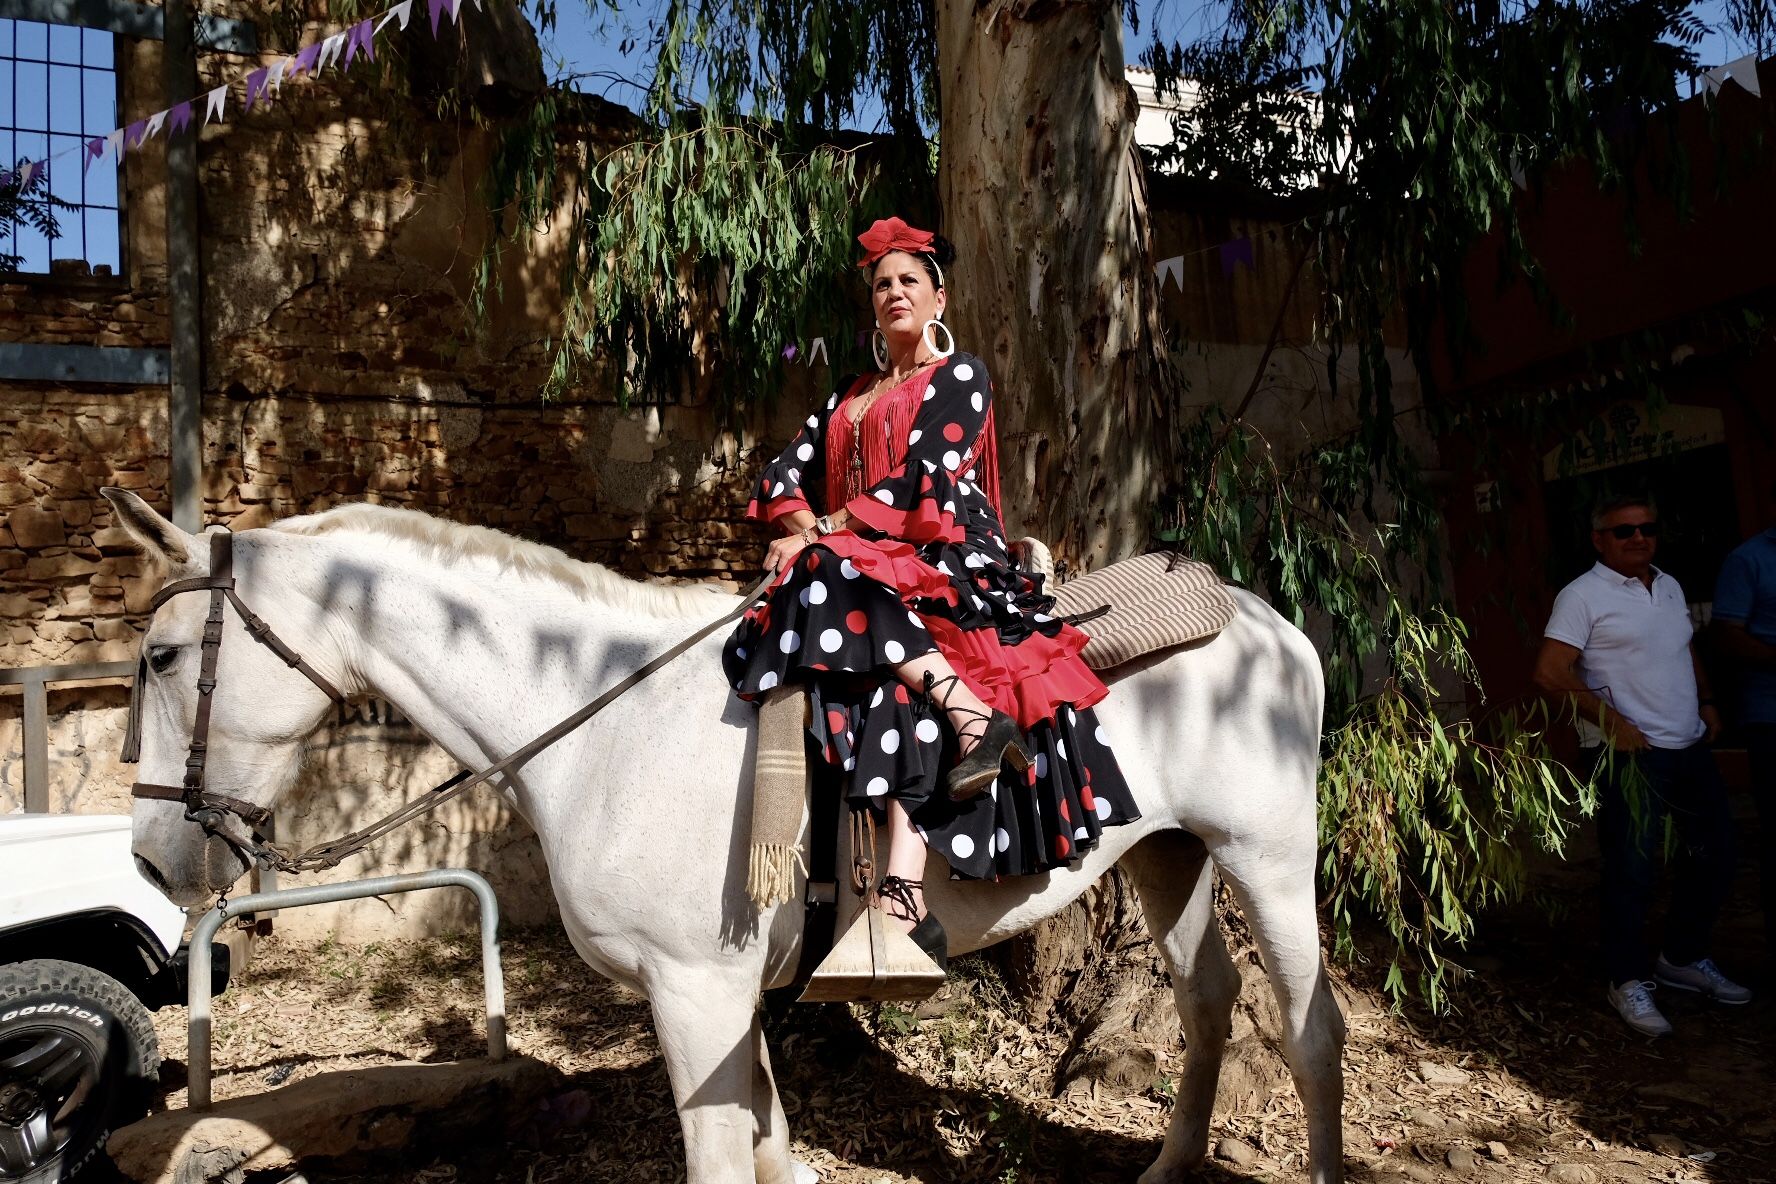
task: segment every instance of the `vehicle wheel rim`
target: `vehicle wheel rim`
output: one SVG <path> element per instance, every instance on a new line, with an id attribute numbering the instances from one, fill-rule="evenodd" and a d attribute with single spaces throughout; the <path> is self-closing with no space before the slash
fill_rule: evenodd
<path id="1" fill-rule="evenodd" d="M 16 1030 L 0 1043 L 0 1176 L 23 1176 L 45 1165 L 66 1149 L 84 1124 L 83 1106 L 98 1087 L 100 1067 L 98 1050 L 78 1034 L 63 1028 L 39 1027 Z"/>

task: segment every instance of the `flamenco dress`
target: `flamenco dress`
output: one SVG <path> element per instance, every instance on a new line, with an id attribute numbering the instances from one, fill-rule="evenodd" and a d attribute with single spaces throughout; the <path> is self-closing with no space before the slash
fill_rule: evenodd
<path id="1" fill-rule="evenodd" d="M 1066 864 L 1095 846 L 1102 830 L 1140 817 L 1094 709 L 1107 690 L 1079 656 L 1086 637 L 1057 616 L 1039 577 L 1014 568 L 1002 533 L 990 379 L 980 359 L 957 352 L 880 396 L 854 426 L 848 406 L 869 385 L 866 376 L 844 384 L 806 423 L 784 452 L 766 467 L 747 514 L 770 521 L 792 511 L 850 511 L 850 526 L 808 546 L 745 614 L 724 648 L 724 671 L 740 697 L 754 701 L 775 687 L 799 683 L 812 696 L 809 751 L 844 783 L 851 808 L 883 811 L 888 800 L 900 799 L 927 842 L 961 878 L 989 879 L 1038 873 Z M 893 666 L 939 650 L 979 699 L 1016 719 L 1031 761 L 1022 774 L 1006 763 L 987 793 L 958 804 L 945 793 L 942 776 L 957 760 L 956 738 L 941 709 L 892 675 Z"/>

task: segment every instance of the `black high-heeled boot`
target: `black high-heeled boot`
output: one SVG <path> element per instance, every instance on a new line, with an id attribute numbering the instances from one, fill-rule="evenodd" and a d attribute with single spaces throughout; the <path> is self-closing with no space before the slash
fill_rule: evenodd
<path id="1" fill-rule="evenodd" d="M 914 889 L 923 890 L 923 881 L 906 880 L 902 877 L 887 875 L 876 886 L 876 895 L 890 914 L 908 920 L 918 915 L 919 909 L 911 894 Z M 908 934 L 939 968 L 947 974 L 947 934 L 933 913 L 927 912 Z M 889 904 L 896 905 L 898 909 L 886 908 Z"/>
<path id="2" fill-rule="evenodd" d="M 960 708 L 975 719 L 986 721 L 978 743 L 948 773 L 946 781 L 949 797 L 956 802 L 968 801 L 983 794 L 999 774 L 1002 764 L 1009 763 L 1021 774 L 1028 768 L 1031 759 L 1025 750 L 1023 733 L 1013 718 L 995 709 L 987 714 Z M 947 693 L 943 702 L 935 701 L 935 688 L 944 683 L 960 684 L 958 676 L 952 675 L 940 680 L 927 673 L 925 677 L 925 695 L 947 713 Z"/>

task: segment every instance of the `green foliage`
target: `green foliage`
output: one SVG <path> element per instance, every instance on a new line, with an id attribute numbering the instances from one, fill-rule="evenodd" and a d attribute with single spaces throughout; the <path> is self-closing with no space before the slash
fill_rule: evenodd
<path id="1" fill-rule="evenodd" d="M 55 216 L 55 210 L 73 210 L 73 206 L 49 193 L 49 173 L 39 169 L 27 184 L 21 184 L 19 180 L 27 160 L 21 158 L 14 165 L 5 183 L 0 185 L 0 227 L 9 230 L 16 225 L 29 226 L 52 241 L 62 234 Z M 23 256 L 0 252 L 0 274 L 16 273 Z"/>

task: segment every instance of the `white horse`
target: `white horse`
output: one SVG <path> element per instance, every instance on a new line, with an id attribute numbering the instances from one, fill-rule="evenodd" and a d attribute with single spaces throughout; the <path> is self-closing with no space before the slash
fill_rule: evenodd
<path id="1" fill-rule="evenodd" d="M 1213 915 L 1213 868 L 1229 883 L 1254 931 L 1281 1010 L 1284 1050 L 1307 1115 L 1312 1184 L 1342 1180 L 1342 1017 L 1322 968 L 1315 905 L 1315 782 L 1324 688 L 1310 642 L 1259 599 L 1240 591 L 1238 616 L 1216 639 L 1120 670 L 1099 712 L 1143 815 L 1137 823 L 1105 829 L 1100 847 L 1069 869 L 997 883 L 948 881 L 934 856 L 927 895 L 958 953 L 1006 939 L 1065 907 L 1116 863 L 1130 875 L 1172 979 L 1189 1057 L 1162 1151 L 1139 1184 L 1180 1182 L 1205 1158 L 1216 1086 L 1239 981 Z M 787 1128 L 757 1016 L 761 989 L 789 982 L 798 959 L 804 910 L 797 903 L 757 913 L 745 894 L 754 709 L 734 697 L 719 667 L 720 636 L 712 636 L 504 780 L 503 792 L 539 835 L 567 934 L 590 966 L 648 997 L 680 1117 L 690 1184 L 789 1184 L 815 1175 L 790 1157 Z M 719 590 L 642 583 L 489 530 L 379 506 L 351 505 L 237 535 L 234 568 L 240 598 L 338 689 L 387 699 L 465 767 L 483 768 L 514 750 L 671 643 L 739 603 Z M 228 612 L 208 745 L 208 788 L 269 808 L 295 777 L 303 744 L 331 707 L 321 690 L 253 640 Z M 140 779 L 177 786 L 193 727 L 205 593 L 173 597 L 147 632 Z M 201 905 L 247 870 L 230 845 L 204 836 L 176 802 L 137 801 L 133 852 L 144 875 L 182 905 Z M 174 580 L 207 575 L 208 550 L 127 491 L 106 490 L 121 522 Z"/>

